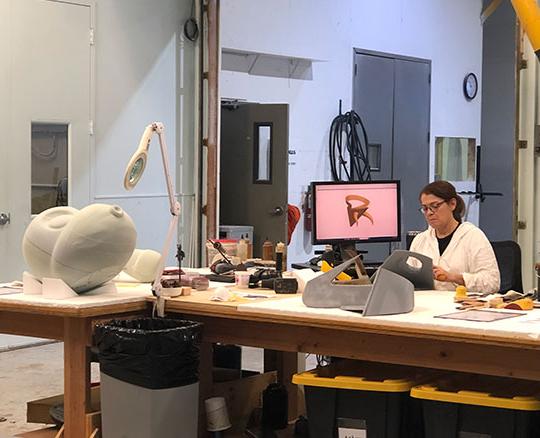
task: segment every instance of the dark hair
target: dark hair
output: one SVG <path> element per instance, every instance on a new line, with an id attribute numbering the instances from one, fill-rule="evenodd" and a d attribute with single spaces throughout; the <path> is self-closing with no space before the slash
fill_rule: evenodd
<path id="1" fill-rule="evenodd" d="M 456 206 L 453 212 L 453 215 L 456 220 L 461 223 L 465 210 L 465 205 L 464 201 L 461 196 L 458 195 L 455 188 L 452 184 L 447 181 L 440 180 L 431 183 L 425 186 L 421 191 L 419 197 L 420 198 L 422 194 L 428 194 L 436 196 L 442 199 L 447 202 L 454 198 L 456 201 Z"/>

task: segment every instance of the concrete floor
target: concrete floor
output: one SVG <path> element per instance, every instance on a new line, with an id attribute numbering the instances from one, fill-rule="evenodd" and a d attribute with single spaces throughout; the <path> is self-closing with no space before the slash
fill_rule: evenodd
<path id="1" fill-rule="evenodd" d="M 50 344 L 12 350 L 0 351 L 0 438 L 12 437 L 18 433 L 38 429 L 41 425 L 26 422 L 26 402 L 63 393 L 63 344 L 59 342 Z M 242 356 L 242 367 L 247 370 L 262 371 L 263 363 L 263 351 L 260 349 L 243 347 Z M 99 364 L 92 364 L 92 382 L 99 381 Z M 308 369 L 314 365 L 314 358 L 310 356 L 308 360 Z"/>
<path id="2" fill-rule="evenodd" d="M 63 393 L 63 344 L 58 342 L 44 345 L 0 352 L 0 438 L 11 437 L 17 433 L 38 429 L 41 425 L 26 422 L 26 402 Z M 92 381 L 98 381 L 99 369 L 98 364 L 92 364 Z"/>

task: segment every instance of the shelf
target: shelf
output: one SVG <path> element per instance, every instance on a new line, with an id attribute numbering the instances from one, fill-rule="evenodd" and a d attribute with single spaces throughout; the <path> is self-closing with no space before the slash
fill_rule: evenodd
<path id="1" fill-rule="evenodd" d="M 309 80 L 313 80 L 312 68 L 312 64 L 321 60 L 282 55 L 247 51 L 228 48 L 222 48 L 222 70 L 241 72 L 252 75 L 276 77 L 292 79 Z"/>

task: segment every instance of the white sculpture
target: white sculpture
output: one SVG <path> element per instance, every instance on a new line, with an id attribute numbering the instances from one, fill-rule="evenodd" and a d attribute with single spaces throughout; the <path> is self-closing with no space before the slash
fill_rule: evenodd
<path id="1" fill-rule="evenodd" d="M 128 275 L 141 282 L 153 282 L 155 277 L 156 270 L 161 261 L 161 254 L 156 251 L 148 249 L 135 249 L 132 255 L 123 269 Z"/>
<path id="2" fill-rule="evenodd" d="M 69 207 L 54 207 L 39 214 L 28 226 L 23 237 L 22 248 L 24 257 L 32 274 L 39 279 L 48 278 L 57 278 L 62 280 L 77 293 L 86 292 L 112 279 L 122 270 L 132 255 L 136 241 L 136 230 L 133 221 L 118 205 L 92 204 L 80 210 Z"/>

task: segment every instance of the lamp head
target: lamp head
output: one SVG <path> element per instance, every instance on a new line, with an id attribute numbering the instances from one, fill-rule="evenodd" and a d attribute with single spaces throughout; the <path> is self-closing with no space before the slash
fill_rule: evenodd
<path id="1" fill-rule="evenodd" d="M 132 157 L 129 162 L 126 168 L 124 175 L 124 186 L 126 190 L 130 190 L 134 188 L 142 176 L 143 173 L 146 166 L 147 158 L 147 152 L 138 150 Z"/>
<path id="2" fill-rule="evenodd" d="M 141 178 L 146 166 L 149 146 L 153 132 L 156 131 L 157 124 L 155 123 L 147 126 L 144 131 L 136 151 L 132 156 L 126 168 L 124 175 L 124 186 L 126 190 L 130 190 L 134 188 Z"/>

